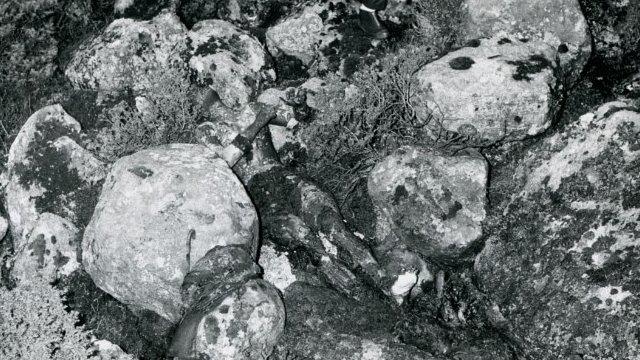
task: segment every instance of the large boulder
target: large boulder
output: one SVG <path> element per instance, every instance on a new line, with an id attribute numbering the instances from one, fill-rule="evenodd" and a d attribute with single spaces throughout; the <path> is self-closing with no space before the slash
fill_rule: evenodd
<path id="1" fill-rule="evenodd" d="M 258 221 L 256 212 L 242 185 L 225 162 L 200 145 L 175 144 L 142 151 L 120 159 L 113 166 L 105 184 L 97 206 L 83 239 L 83 263 L 96 285 L 125 304 L 150 310 L 175 323 L 181 318 L 182 304 L 180 290 L 185 276 L 208 251 L 218 246 L 236 245 L 244 247 L 255 260 L 257 248 Z"/>
<path id="2" fill-rule="evenodd" d="M 415 99 L 414 107 L 423 118 L 434 116 L 439 119 L 446 130 L 457 132 L 468 137 L 471 142 L 491 143 L 502 140 L 520 139 L 538 134 L 548 128 L 554 116 L 559 100 L 558 82 L 554 74 L 556 66 L 553 55 L 548 53 L 546 45 L 536 42 L 522 42 L 516 38 L 499 36 L 489 39 L 482 39 L 424 66 L 416 75 L 423 93 Z"/>
<path id="3" fill-rule="evenodd" d="M 614 102 L 603 105 L 592 113 L 587 113 L 558 133 L 533 146 L 510 170 L 492 181 L 496 188 L 517 188 L 510 198 L 508 194 L 495 215 L 493 233 L 482 252 L 476 257 L 475 270 L 480 284 L 492 298 L 510 325 L 508 329 L 529 357 L 539 359 L 575 358 L 594 359 L 635 359 L 640 352 L 636 336 L 639 319 L 640 293 L 637 280 L 640 273 L 640 196 L 640 146 L 638 135 L 640 131 L 640 113 L 623 102 Z"/>
<path id="4" fill-rule="evenodd" d="M 284 305 L 276 288 L 265 280 L 255 279 L 247 282 L 236 289 L 222 296 L 213 296 L 206 298 L 195 304 L 185 316 L 177 331 L 169 355 L 189 358 L 201 358 L 239 360 L 264 360 L 270 356 L 284 329 L 285 323 L 285 310 Z"/>
<path id="5" fill-rule="evenodd" d="M 559 57 L 559 63 L 566 67 L 567 71 L 572 73 L 572 78 L 575 80 L 588 60 L 591 52 L 591 41 L 589 28 L 586 20 L 582 13 L 580 0 L 466 0 L 464 4 L 468 13 L 466 27 L 467 35 L 470 39 L 481 37 L 491 37 L 501 32 L 514 35 L 521 39 L 532 41 L 540 40 L 553 49 L 554 57 Z"/>
<path id="6" fill-rule="evenodd" d="M 167 12 L 163 12 L 149 21 L 139 21 L 131 19 L 118 19 L 112 22 L 99 36 L 84 44 L 76 51 L 65 71 L 67 77 L 75 88 L 88 88 L 106 91 L 116 91 L 128 88 L 132 88 L 137 91 L 143 91 L 151 87 L 158 73 L 172 64 L 183 62 L 180 57 L 181 53 L 185 48 L 187 30 L 176 15 Z"/>
<path id="7" fill-rule="evenodd" d="M 38 267 L 48 275 L 55 275 L 55 267 L 44 266 L 46 261 L 40 256 L 57 257 L 60 250 L 69 260 L 65 266 L 77 265 L 75 250 L 79 248 L 78 233 L 88 222 L 97 200 L 101 184 L 106 174 L 106 166 L 80 145 L 82 138 L 80 124 L 65 112 L 61 105 L 51 105 L 38 110 L 24 124 L 10 148 L 7 164 L 7 184 L 4 190 L 5 206 L 9 217 L 14 249 L 17 257 L 29 258 L 33 247 L 38 248 Z M 25 274 L 37 269 L 23 267 L 20 273 Z M 43 236 L 50 242 L 46 245 L 40 240 Z"/>
<path id="8" fill-rule="evenodd" d="M 377 216 L 376 237 L 380 243 L 378 252 L 385 253 L 400 249 L 409 249 L 431 258 L 455 256 L 482 236 L 482 222 L 485 218 L 486 188 L 488 173 L 488 163 L 479 153 L 471 153 L 467 155 L 446 156 L 416 147 L 405 147 L 383 159 L 371 171 L 368 181 L 368 192 L 373 202 Z"/>
<path id="9" fill-rule="evenodd" d="M 248 33 L 223 20 L 205 20 L 194 25 L 188 35 L 191 57 L 189 61 L 189 66 L 195 73 L 198 81 L 209 86 L 217 93 L 224 104 L 229 107 L 237 107 L 248 103 L 261 82 L 268 78 L 275 78 L 275 73 L 268 71 L 266 54 L 261 43 L 254 37 Z"/>

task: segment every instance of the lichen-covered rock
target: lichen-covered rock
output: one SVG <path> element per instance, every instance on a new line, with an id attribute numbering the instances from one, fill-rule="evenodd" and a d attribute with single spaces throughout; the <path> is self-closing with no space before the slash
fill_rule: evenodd
<path id="1" fill-rule="evenodd" d="M 19 132 L 10 149 L 7 162 L 8 180 L 5 189 L 5 204 L 10 223 L 15 249 L 25 248 L 31 233 L 43 213 L 51 213 L 67 220 L 79 228 L 84 227 L 88 222 L 98 197 L 101 182 L 106 174 L 105 165 L 77 143 L 81 141 L 80 124 L 65 112 L 61 105 L 51 105 L 38 110 L 28 119 Z"/>
<path id="2" fill-rule="evenodd" d="M 278 9 L 285 5 L 295 3 L 291 0 L 184 0 L 179 3 L 178 13 L 185 24 L 190 27 L 201 20 L 216 19 L 226 20 L 235 24 L 251 27 L 260 27 L 275 14 L 279 13 Z"/>
<path id="3" fill-rule="evenodd" d="M 511 199 L 505 200 L 496 216 L 494 233 L 476 259 L 475 268 L 480 284 L 495 302 L 510 325 L 509 330 L 529 357 L 539 359 L 577 358 L 592 359 L 634 359 L 640 352 L 637 337 L 638 311 L 640 291 L 637 280 L 640 275 L 640 174 L 640 113 L 623 102 L 612 102 L 584 115 L 558 133 L 533 146 L 514 166 L 514 170 L 494 179 L 495 188 L 519 186 Z"/>
<path id="4" fill-rule="evenodd" d="M 248 282 L 224 296 L 205 299 L 193 307 L 185 316 L 177 330 L 169 355 L 182 357 L 238 360 L 263 360 L 270 356 L 284 329 L 285 321 L 285 310 L 284 305 L 276 288 L 264 280 L 256 279 Z"/>
<path id="5" fill-rule="evenodd" d="M 180 56 L 185 47 L 187 30 L 176 15 L 167 12 L 163 12 L 149 21 L 139 21 L 131 19 L 118 19 L 112 22 L 99 36 L 84 44 L 76 51 L 65 71 L 67 77 L 76 88 L 88 88 L 106 91 L 116 91 L 128 88 L 132 88 L 137 91 L 143 91 L 151 86 L 154 75 L 174 63 L 184 63 Z"/>
<path id="6" fill-rule="evenodd" d="M 189 66 L 196 74 L 198 81 L 211 87 L 219 96 L 221 100 L 226 106 L 234 108 L 248 103 L 261 82 L 268 76 L 275 77 L 275 73 L 268 72 L 265 52 L 260 42 L 248 33 L 223 20 L 206 20 L 195 24 L 188 34 L 191 51 Z"/>
<path id="7" fill-rule="evenodd" d="M 69 275 L 80 267 L 78 256 L 79 240 L 79 231 L 73 223 L 59 216 L 49 213 L 45 213 L 40 215 L 36 224 L 23 246 L 14 249 L 15 254 L 12 272 L 12 276 L 21 281 L 39 275 L 51 282 L 62 275 Z"/>
<path id="8" fill-rule="evenodd" d="M 445 156 L 416 147 L 404 147 L 380 161 L 371 171 L 368 181 L 368 192 L 374 204 L 377 218 L 376 237 L 380 243 L 378 251 L 382 253 L 398 249 L 408 249 L 419 253 L 427 257 L 454 256 L 467 247 L 482 235 L 482 222 L 485 218 L 486 188 L 488 173 L 487 161 L 478 153 L 455 156 Z"/>
<path id="9" fill-rule="evenodd" d="M 294 274 L 292 266 L 286 254 L 279 253 L 272 245 L 264 244 L 260 248 L 259 264 L 262 268 L 264 272 L 263 278 L 283 292 L 293 283 L 297 280 L 296 275 Z"/>
<path id="10" fill-rule="evenodd" d="M 257 248 L 258 219 L 254 207 L 240 182 L 225 162 L 200 145 L 175 144 L 141 151 L 118 160 L 113 166 L 105 184 L 97 206 L 83 239 L 83 264 L 97 286 L 127 305 L 151 310 L 173 322 L 180 320 L 182 308 L 180 289 L 186 274 L 208 251 L 218 246 L 236 245 L 244 247 L 255 259 Z"/>
<path id="11" fill-rule="evenodd" d="M 285 19 L 278 24 L 269 28 L 266 33 L 266 40 L 269 51 L 275 57 L 282 53 L 299 59 L 303 64 L 308 66 L 314 59 L 320 55 L 319 51 L 333 41 L 338 38 L 337 32 L 328 25 L 325 25 L 320 15 L 324 8 L 320 6 L 306 7 L 301 14 L 295 15 Z"/>
<path id="12" fill-rule="evenodd" d="M 495 37 L 490 39 L 478 40 L 474 45 L 462 48 L 424 66 L 416 75 L 424 94 L 416 98 L 414 106 L 422 117 L 426 117 L 430 114 L 440 119 L 444 128 L 468 137 L 473 141 L 492 142 L 509 139 L 520 139 L 543 132 L 550 125 L 560 96 L 556 90 L 558 83 L 554 73 L 555 64 L 545 45 L 531 41 L 524 43 L 512 37 Z"/>
<path id="13" fill-rule="evenodd" d="M 520 39 L 533 40 L 540 40 L 554 50 L 553 55 L 558 57 L 560 64 L 572 73 L 572 79 L 576 79 L 589 58 L 591 51 L 591 40 L 588 24 L 582 13 L 580 2 L 576 0 L 466 0 L 464 4 L 468 14 L 466 27 L 468 38 L 491 37 L 501 32 L 513 35 Z"/>

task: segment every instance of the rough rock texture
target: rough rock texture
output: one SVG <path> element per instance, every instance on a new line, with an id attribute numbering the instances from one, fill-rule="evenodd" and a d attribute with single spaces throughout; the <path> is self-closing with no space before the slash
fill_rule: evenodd
<path id="1" fill-rule="evenodd" d="M 100 360 L 135 360 L 135 357 L 124 352 L 118 345 L 114 344 L 107 340 L 98 340 L 92 342 L 92 347 L 99 353 L 95 356 Z"/>
<path id="2" fill-rule="evenodd" d="M 62 275 L 69 275 L 80 267 L 79 258 L 77 251 L 79 243 L 78 239 L 80 235 L 78 229 L 69 221 L 59 216 L 49 213 L 45 213 L 40 215 L 36 224 L 23 247 L 17 248 L 12 271 L 12 275 L 19 280 L 24 280 L 36 275 L 41 275 L 51 282 Z"/>
<path id="3" fill-rule="evenodd" d="M 0 215 L 0 241 L 4 238 L 7 233 L 9 224 L 7 219 Z"/>
<path id="4" fill-rule="evenodd" d="M 113 5 L 113 9 L 116 16 L 128 18 L 144 19 L 147 20 L 152 18 L 157 15 L 163 8 L 167 8 L 173 0 L 116 0 Z"/>
<path id="5" fill-rule="evenodd" d="M 190 27 L 201 20 L 214 19 L 222 19 L 240 25 L 251 27 L 257 27 L 262 26 L 271 19 L 280 7 L 288 3 L 295 3 L 291 0 L 281 0 L 277 1 L 271 0 L 182 0 L 177 11 L 185 24 Z"/>
<path id="6" fill-rule="evenodd" d="M 93 216 L 85 232 L 83 242 L 83 263 L 96 285 L 125 304 L 154 311 L 174 323 L 179 320 L 182 308 L 180 290 L 184 277 L 195 263 L 216 246 L 241 245 L 255 258 L 257 247 L 258 220 L 255 210 L 242 185 L 223 160 L 216 158 L 204 146 L 175 144 L 146 150 L 120 159 L 113 165 Z"/>
<path id="7" fill-rule="evenodd" d="M 104 30 L 102 34 L 91 41 L 84 44 L 75 53 L 65 71 L 67 77 L 76 88 L 88 88 L 107 91 L 114 91 L 130 88 L 138 91 L 142 91 L 148 88 L 155 73 L 175 62 L 183 62 L 180 58 L 180 52 L 184 50 L 187 29 L 180 21 L 178 17 L 166 11 L 148 21 L 138 21 L 131 19 L 118 19 L 114 21 Z"/>
<path id="8" fill-rule="evenodd" d="M 247 280 L 258 277 L 261 272 L 259 266 L 254 262 L 255 258 L 251 253 L 241 246 L 219 246 L 210 250 L 199 260 L 192 266 L 188 274 L 186 275 L 182 284 L 182 299 L 185 306 L 190 306 L 197 303 L 204 298 L 209 298 L 214 299 L 245 283 Z"/>
<path id="9" fill-rule="evenodd" d="M 424 66 L 416 75 L 424 94 L 418 97 L 414 105 L 421 116 L 425 117 L 431 112 L 438 118 L 442 118 L 442 125 L 448 130 L 458 132 L 473 139 L 491 142 L 507 139 L 521 139 L 541 132 L 548 128 L 557 108 L 558 94 L 556 90 L 557 80 L 554 74 L 555 63 L 546 51 L 545 47 L 533 42 L 522 43 L 514 38 L 495 37 L 481 40 L 477 47 L 464 47 Z"/>
<path id="10" fill-rule="evenodd" d="M 494 234 L 476 259 L 475 268 L 480 284 L 493 299 L 510 325 L 508 331 L 517 339 L 525 353 L 535 359 L 579 358 L 588 359 L 634 359 L 640 352 L 637 337 L 638 311 L 640 291 L 638 285 L 640 257 L 638 237 L 640 232 L 639 172 L 640 168 L 640 114 L 622 101 L 603 105 L 594 112 L 585 114 L 576 122 L 531 148 L 517 164 L 514 170 L 494 180 L 496 188 L 519 185 L 514 195 L 503 204 L 504 214 L 496 214 L 496 229 L 490 229 Z"/>
<path id="11" fill-rule="evenodd" d="M 264 360 L 271 354 L 284 329 L 285 321 L 285 310 L 284 305 L 276 288 L 264 280 L 252 280 L 235 290 L 221 297 L 206 299 L 195 305 L 186 315 L 177 331 L 178 339 L 189 333 L 191 341 L 173 343 L 173 352 L 179 346 L 193 358 L 201 358 L 237 360 Z"/>
<path id="12" fill-rule="evenodd" d="M 559 59 L 560 64 L 570 66 L 575 79 L 589 58 L 591 51 L 591 40 L 588 24 L 582 13 L 579 0 L 466 0 L 465 5 L 468 13 L 467 32 L 469 38 L 491 37 L 501 32 L 514 35 L 518 38 L 532 40 L 539 39 L 551 48 Z"/>
<path id="13" fill-rule="evenodd" d="M 28 119 L 19 132 L 10 149 L 7 162 L 8 180 L 5 190 L 5 202 L 16 251 L 25 248 L 31 233 L 38 223 L 41 214 L 50 213 L 65 219 L 79 227 L 83 227 L 87 224 L 99 193 L 99 186 L 106 173 L 105 165 L 77 143 L 81 141 L 80 124 L 65 112 L 61 105 L 51 105 L 38 110 Z"/>
<path id="14" fill-rule="evenodd" d="M 391 308 L 387 308 L 384 303 L 376 299 L 370 299 L 366 302 L 359 303 L 328 288 L 315 286 L 300 282 L 295 282 L 285 292 L 284 299 L 287 310 L 287 327 L 273 357 L 278 360 L 283 360 L 292 358 L 319 359 L 404 360 L 423 360 L 436 359 L 429 354 L 407 345 L 394 341 L 390 335 L 393 324 Z"/>
<path id="15" fill-rule="evenodd" d="M 264 273 L 263 277 L 267 281 L 283 292 L 293 283 L 297 280 L 290 262 L 287 257 L 288 253 L 279 253 L 272 245 L 266 244 L 262 244 L 260 251 L 259 264 L 262 268 Z"/>
<path id="16" fill-rule="evenodd" d="M 306 147 L 299 135 L 299 127 L 293 130 L 290 125 L 293 123 L 298 124 L 296 117 L 295 109 L 291 105 L 286 103 L 290 97 L 295 96 L 297 89 L 293 88 L 289 88 L 285 90 L 280 90 L 273 88 L 264 90 L 258 97 L 257 101 L 264 104 L 275 106 L 277 110 L 277 116 L 279 121 L 288 126 L 269 125 L 269 131 L 271 135 L 271 140 L 276 151 L 280 151 L 285 146 L 291 146 Z"/>
<path id="17" fill-rule="evenodd" d="M 374 204 L 377 217 L 376 236 L 380 242 L 378 251 L 383 253 L 397 249 L 410 249 L 428 257 L 438 257 L 444 255 L 455 255 L 482 235 L 482 222 L 485 218 L 486 188 L 488 169 L 487 161 L 479 154 L 475 153 L 459 156 L 445 156 L 415 147 L 404 147 L 381 161 L 371 171 L 368 181 L 368 192 Z"/>
<path id="18" fill-rule="evenodd" d="M 246 105 L 265 76 L 275 77 L 274 73 L 267 76 L 266 57 L 264 49 L 260 42 L 248 33 L 223 20 L 205 20 L 194 25 L 188 35 L 191 52 L 189 63 L 190 68 L 196 73 L 198 81 L 209 86 L 216 91 L 223 103 L 230 108 Z"/>
<path id="19" fill-rule="evenodd" d="M 268 29 L 266 33 L 266 40 L 268 48 L 271 54 L 276 58 L 281 53 L 294 57 L 302 61 L 303 64 L 308 66 L 319 54 L 319 50 L 324 47 L 337 38 L 337 33 L 324 24 L 322 19 L 319 14 L 323 9 L 319 6 L 307 8 L 300 14 L 288 18 L 276 25 Z"/>
<path id="20" fill-rule="evenodd" d="M 634 66 L 634 60 L 640 53 L 640 3 L 636 1 L 622 0 L 596 0 L 583 2 L 584 12 L 587 18 L 594 42 L 594 50 L 598 56 L 604 59 L 607 64 L 624 68 L 630 65 Z"/>

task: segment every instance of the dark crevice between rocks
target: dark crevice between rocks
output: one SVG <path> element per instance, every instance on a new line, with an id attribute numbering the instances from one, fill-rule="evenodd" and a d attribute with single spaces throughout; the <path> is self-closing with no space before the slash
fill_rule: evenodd
<path id="1" fill-rule="evenodd" d="M 134 312 L 114 298 L 97 287 L 87 273 L 81 270 L 77 270 L 67 277 L 54 283 L 55 287 L 64 292 L 64 304 L 69 311 L 77 311 L 79 315 L 79 321 L 78 326 L 82 325 L 89 330 L 99 339 L 103 339 L 119 345 L 126 353 L 133 355 L 142 360 L 164 359 L 175 327 L 166 320 L 151 311 L 143 310 Z"/>

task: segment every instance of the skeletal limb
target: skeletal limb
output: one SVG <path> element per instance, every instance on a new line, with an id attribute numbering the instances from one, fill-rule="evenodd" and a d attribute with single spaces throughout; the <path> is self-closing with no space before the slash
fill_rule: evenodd
<path id="1" fill-rule="evenodd" d="M 354 288 L 359 281 L 353 274 L 363 274 L 365 279 L 380 288 L 384 273 L 368 247 L 346 228 L 344 220 L 333 198 L 313 183 L 286 168 L 279 161 L 268 132 L 265 128 L 257 137 L 251 153 L 252 160 L 239 162 L 234 169 L 246 185 L 260 213 L 262 224 L 267 234 L 271 234 L 273 239 L 283 246 L 302 247 L 319 258 L 319 271 L 325 275 L 328 281 L 338 289 L 351 295 Z"/>

